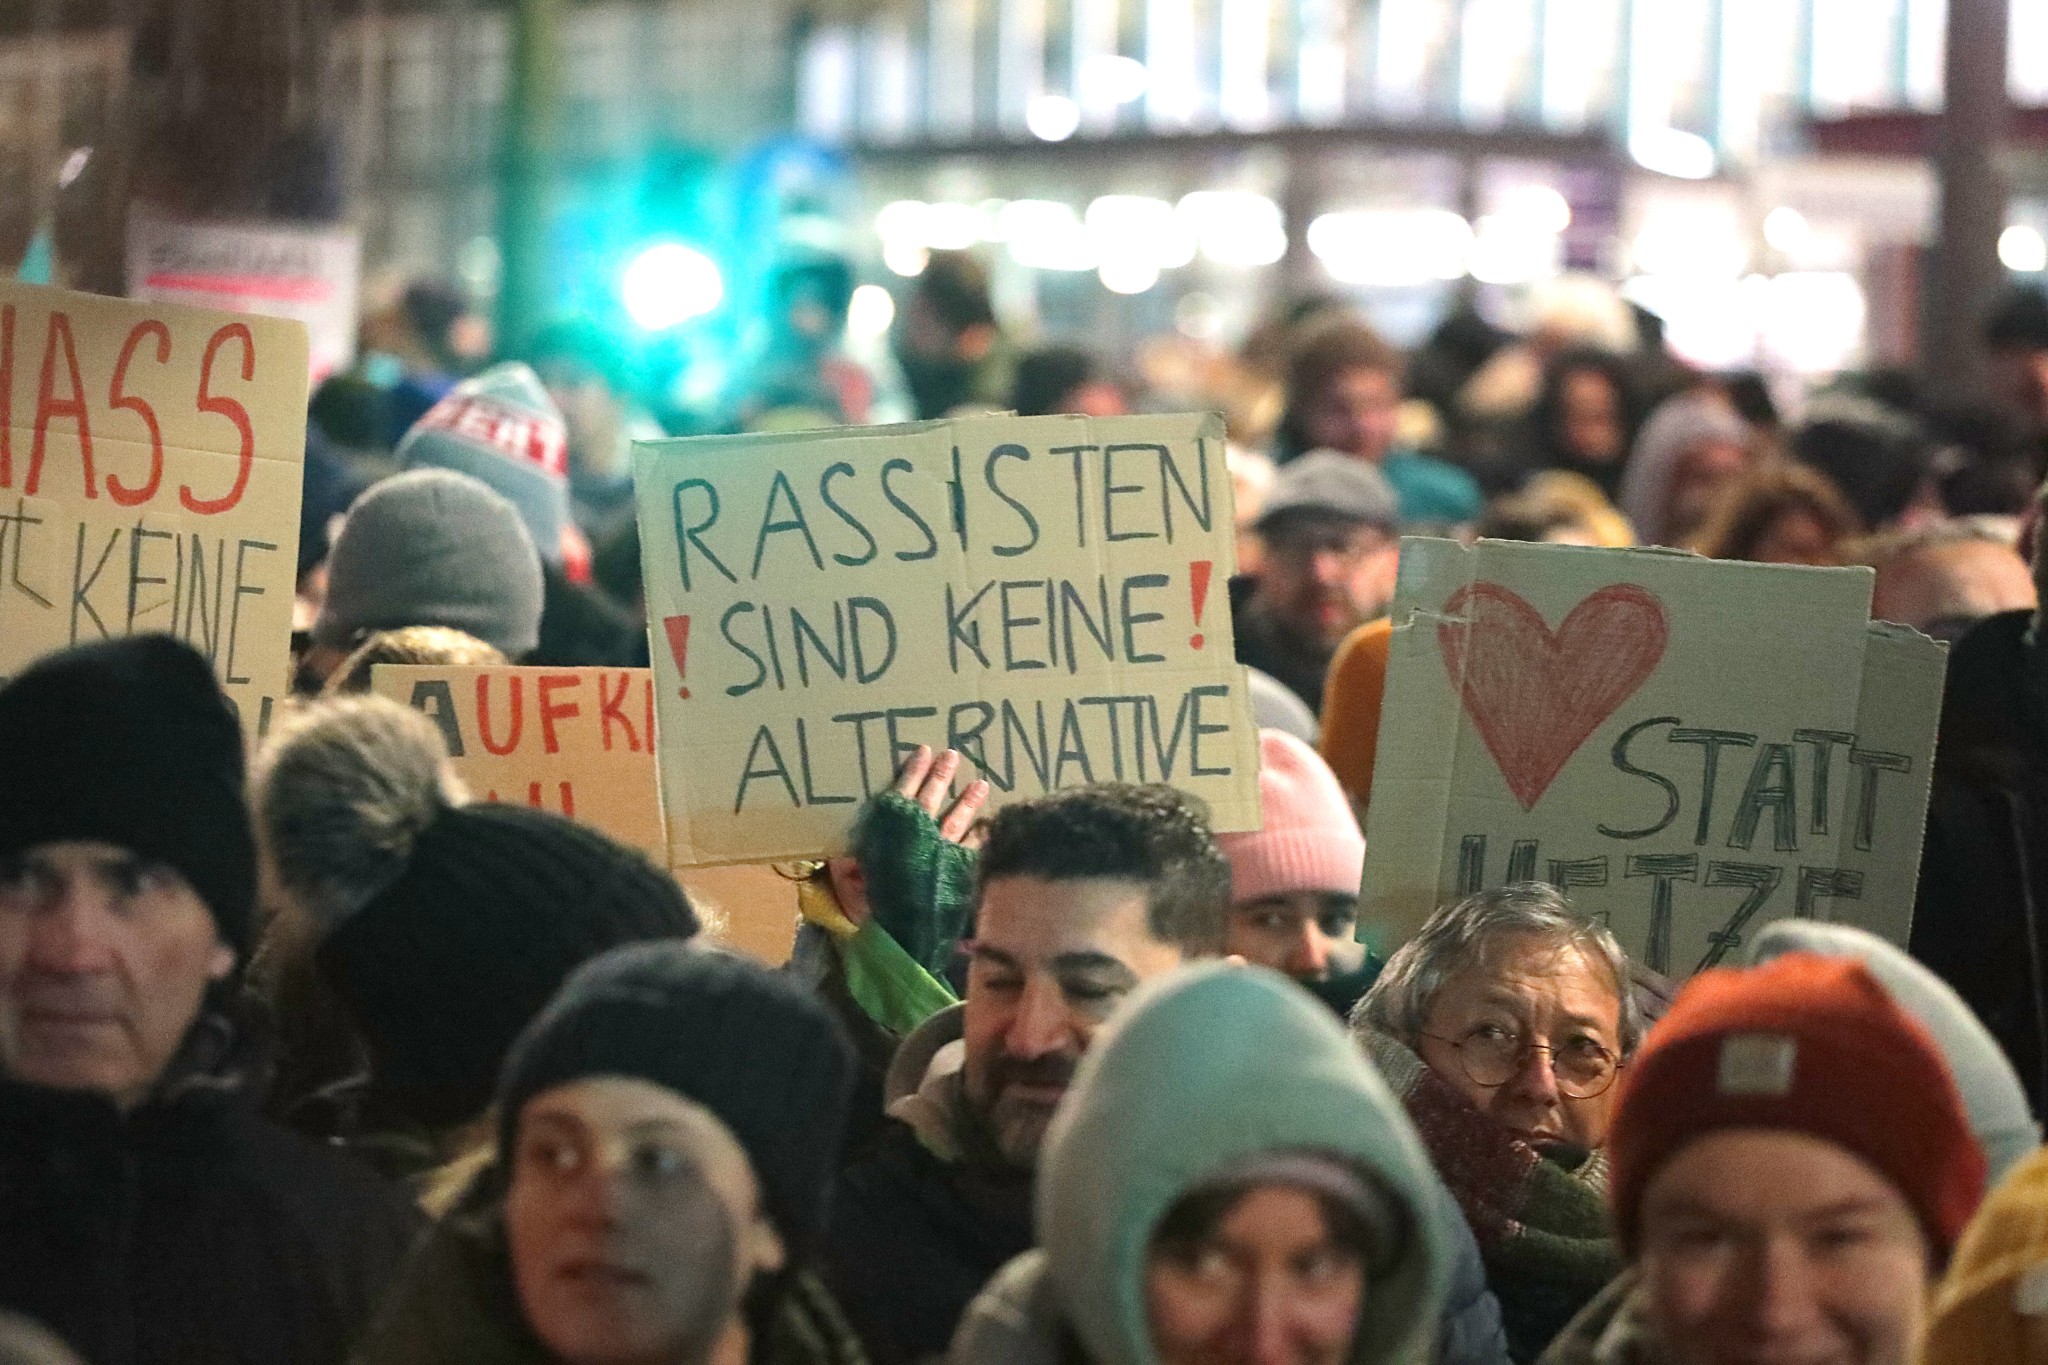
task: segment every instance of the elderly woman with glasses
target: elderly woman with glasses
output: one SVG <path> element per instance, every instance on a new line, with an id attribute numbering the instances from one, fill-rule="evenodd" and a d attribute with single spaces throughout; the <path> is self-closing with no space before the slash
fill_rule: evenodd
<path id="1" fill-rule="evenodd" d="M 1352 1031 L 1400 1097 L 1479 1242 L 1491 1288 L 1501 1304 L 1512 1359 L 1530 1362 L 1622 1268 L 1605 1218 L 1606 1142 L 1618 1074 L 1644 1032 L 1626 956 L 1608 930 L 1580 916 L 1551 886 L 1525 883 L 1480 893 L 1438 910 L 1393 958 L 1352 1014 Z"/>

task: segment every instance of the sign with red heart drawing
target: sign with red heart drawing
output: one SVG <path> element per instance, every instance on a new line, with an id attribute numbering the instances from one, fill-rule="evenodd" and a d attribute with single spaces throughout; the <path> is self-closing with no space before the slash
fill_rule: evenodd
<path id="1" fill-rule="evenodd" d="M 1513 881 L 1549 881 L 1612 928 L 1631 955 L 1675 977 L 1731 960 L 1766 922 L 1789 915 L 1853 922 L 1904 945 L 1910 924 L 1945 665 L 1945 647 L 1912 631 L 1870 621 L 1871 571 L 1721 563 L 1678 552 L 1416 539 L 1404 542 L 1369 824 L 1360 935 L 1386 949 L 1406 939 L 1438 904 Z"/>

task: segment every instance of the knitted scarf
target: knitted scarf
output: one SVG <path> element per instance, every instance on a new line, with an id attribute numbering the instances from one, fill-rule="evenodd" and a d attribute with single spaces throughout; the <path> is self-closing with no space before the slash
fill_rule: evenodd
<path id="1" fill-rule="evenodd" d="M 1479 1243 L 1490 1288 L 1500 1302 L 1511 1358 L 1522 1365 L 1535 1360 L 1580 1310 L 1622 1271 L 1622 1259 L 1609 1231 L 1605 1199 L 1607 1162 L 1597 1151 L 1568 1166 L 1489 1119 L 1401 1042 L 1375 1033 L 1367 1042 L 1368 1052 L 1404 1106 Z"/>

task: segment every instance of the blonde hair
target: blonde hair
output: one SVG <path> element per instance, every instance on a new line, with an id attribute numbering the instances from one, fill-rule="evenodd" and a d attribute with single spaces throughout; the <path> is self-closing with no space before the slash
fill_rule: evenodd
<path id="1" fill-rule="evenodd" d="M 508 659 L 500 649 L 459 630 L 433 626 L 415 626 L 377 632 L 366 638 L 339 666 L 323 688 L 323 696 L 334 696 L 367 693 L 371 686 L 372 671 L 377 664 L 419 664 L 461 666 L 486 666 L 507 664 Z"/>

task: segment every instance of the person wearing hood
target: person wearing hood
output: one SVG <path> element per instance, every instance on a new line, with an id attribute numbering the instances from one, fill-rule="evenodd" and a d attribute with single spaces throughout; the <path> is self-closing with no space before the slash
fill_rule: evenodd
<path id="1" fill-rule="evenodd" d="M 469 801 L 449 769 L 441 735 L 426 714 L 377 695 L 324 700 L 286 721 L 259 758 L 255 803 L 270 879 L 284 901 L 270 931 L 277 973 L 312 979 L 338 1002 L 363 1051 L 360 1072 L 330 1080 L 292 1119 L 305 1129 L 355 1148 L 393 1176 L 422 1177 L 475 1147 L 506 1049 L 576 967 L 610 948 L 643 940 L 689 938 L 699 930 L 697 915 L 675 879 L 639 854 L 574 821 L 519 805 Z"/>
<path id="2" fill-rule="evenodd" d="M 85 645 L 38 660 L 0 689 L 0 1307 L 47 1324 L 91 1365 L 339 1365 L 398 1265 L 417 1223 L 402 1194 L 361 1167 L 265 1120 L 259 1111 L 264 1063 L 255 1022 L 241 1005 L 241 971 L 253 937 L 258 864 L 244 792 L 243 733 L 203 657 L 168 636 L 143 636 Z"/>
<path id="3" fill-rule="evenodd" d="M 478 479 L 514 505 L 536 548 L 543 571 L 544 601 L 537 639 L 527 663 L 555 666 L 647 666 L 647 637 L 626 612 L 591 586 L 593 547 L 572 513 L 566 423 L 539 376 L 525 363 L 506 361 L 460 383 L 418 420 L 397 447 L 396 456 L 407 469 L 450 469 Z"/>
<path id="4" fill-rule="evenodd" d="M 1005 807 L 991 819 L 976 871 L 965 998 L 904 1038 L 884 1087 L 890 1118 L 879 1140 L 845 1171 L 824 1249 L 829 1279 L 874 1358 L 888 1365 L 925 1360 L 944 1351 L 969 1301 L 999 1268 L 1032 1245 L 1030 1205 L 1041 1145 L 1055 1105 L 1110 1010 L 1141 983 L 1222 946 L 1230 897 L 1229 869 L 1198 802 L 1168 787 L 1105 784 L 1067 790 Z"/>
<path id="5" fill-rule="evenodd" d="M 1271 779 L 1283 795 L 1317 797 L 1313 819 L 1276 795 L 1290 815 L 1267 842 L 1222 854 L 1183 797 L 1160 789 L 1084 788 L 999 813 L 982 855 L 948 843 L 941 824 L 921 843 L 936 863 L 888 852 L 885 841 L 862 839 L 862 857 L 876 909 L 905 898 L 906 880 L 972 878 L 980 902 L 972 934 L 966 1008 L 941 1012 L 903 1041 L 884 1078 L 889 1121 L 876 1148 L 849 1168 L 830 1246 L 832 1269 L 873 1355 L 882 1360 L 921 1360 L 943 1350 L 969 1300 L 1004 1263 L 1032 1246 L 1030 1207 L 1045 1116 L 1110 1006 L 1133 986 L 1192 958 L 1216 955 L 1245 929 L 1225 914 L 1232 868 L 1242 866 L 1253 891 L 1278 892 L 1286 915 L 1331 893 L 1326 794 L 1300 760 L 1313 754 L 1282 736 L 1266 736 L 1288 756 Z M 1507 1359 L 1499 1306 L 1488 1291 L 1477 1245 L 1458 1219 L 1451 1220 L 1458 1243 L 1452 1296 L 1444 1314 L 1444 1365 L 1499 1365 Z M 916 957 L 934 961 L 960 927 L 959 918 L 941 913 L 942 924 L 892 931 Z M 937 807 L 886 796 L 859 826 L 865 832 L 912 815 L 931 826 Z M 1300 949 L 1303 925 L 1293 947 L 1264 945 L 1284 960 Z M 932 770 L 937 781 L 955 756 Z"/>
<path id="6" fill-rule="evenodd" d="M 1330 1016 L 1281 977 L 1264 969 L 1209 964 L 1176 973 L 1141 990 L 1110 1023 L 1106 1040 L 1086 1057 L 1047 1137 L 1035 1208 L 1040 1247 L 1008 1265 L 972 1306 L 953 1344 L 952 1365 L 1280 1365 L 1391 1365 L 1430 1360 L 1453 1257 L 1453 1212 L 1401 1107 Z"/>
<path id="7" fill-rule="evenodd" d="M 853 1076 L 852 1051 L 827 1008 L 787 977 L 734 954 L 673 941 L 625 946 L 585 964 L 516 1041 L 497 1086 L 495 1159 L 416 1253 L 357 1355 L 357 1365 L 614 1365 L 627 1360 L 673 1365 L 865 1365 L 856 1340 L 806 1266 L 826 1206 Z"/>
<path id="8" fill-rule="evenodd" d="M 1939 1045 L 1861 962 L 1792 951 L 1754 968 L 1713 968 L 1692 977 L 1626 1070 L 1612 1129 L 1610 1209 L 1630 1270 L 1581 1313 L 1544 1356 L 1543 1365 L 1729 1365 L 1761 1361 L 1827 1361 L 1850 1365 L 1911 1365 L 1924 1334 L 1933 1287 L 1984 1194 L 1987 1164 Z"/>
<path id="9" fill-rule="evenodd" d="M 1643 545 L 1679 546 L 1703 526 L 1720 492 L 1751 467 L 1754 432 L 1720 392 L 1696 388 L 1660 403 L 1642 427 L 1620 482 L 1617 503 Z"/>

